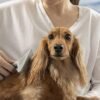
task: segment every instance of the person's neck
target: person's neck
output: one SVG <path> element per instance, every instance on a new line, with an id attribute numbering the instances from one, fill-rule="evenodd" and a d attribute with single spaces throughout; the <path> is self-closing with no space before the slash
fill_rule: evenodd
<path id="1" fill-rule="evenodd" d="M 57 15 L 61 15 L 65 13 L 66 12 L 68 12 L 72 10 L 73 6 L 69 0 L 42 0 L 44 8 L 47 10 L 49 10 L 57 14 Z"/>

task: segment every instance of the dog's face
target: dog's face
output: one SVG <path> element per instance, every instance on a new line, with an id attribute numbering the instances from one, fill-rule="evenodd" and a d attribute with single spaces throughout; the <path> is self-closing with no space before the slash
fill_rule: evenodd
<path id="1" fill-rule="evenodd" d="M 36 52 L 32 58 L 32 64 L 30 68 L 31 68 L 30 72 L 29 72 L 30 74 L 28 76 L 28 84 L 30 84 L 34 79 L 37 75 L 44 76 L 44 74 L 47 68 L 50 63 L 50 58 L 52 58 L 54 60 L 59 60 L 58 63 L 61 59 L 62 60 L 68 61 L 67 60 L 66 58 L 70 59 L 74 66 L 78 71 L 80 77 L 80 81 L 82 85 L 86 84 L 86 77 L 84 73 L 86 73 L 86 69 L 85 69 L 83 61 L 81 52 L 79 42 L 75 35 L 69 31 L 66 27 L 55 27 L 48 35 L 48 36 L 43 38 L 40 43 L 38 48 L 37 48 Z M 41 72 L 42 74 L 40 75 L 39 73 Z"/>
<path id="2" fill-rule="evenodd" d="M 49 33 L 47 41 L 48 46 L 48 50 L 50 54 L 50 58 L 51 57 L 55 59 L 61 59 L 59 60 L 64 59 L 70 56 L 69 55 L 73 42 L 74 38 L 74 37 L 72 33 L 66 28 L 55 28 Z"/>

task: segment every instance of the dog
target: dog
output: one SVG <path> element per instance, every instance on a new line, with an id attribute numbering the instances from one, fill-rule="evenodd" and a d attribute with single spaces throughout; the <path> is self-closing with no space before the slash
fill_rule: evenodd
<path id="1" fill-rule="evenodd" d="M 48 36 L 44 37 L 41 41 L 36 51 L 33 55 L 28 64 L 26 68 L 22 71 L 20 73 L 16 72 L 11 76 L 1 82 L 0 83 L 0 100 L 77 100 L 76 89 L 77 89 L 77 85 L 80 84 L 80 86 L 85 86 L 87 82 L 87 75 L 86 66 L 85 66 L 82 58 L 82 54 L 79 43 L 78 39 L 66 28 L 64 27 L 55 27 L 49 32 Z"/>

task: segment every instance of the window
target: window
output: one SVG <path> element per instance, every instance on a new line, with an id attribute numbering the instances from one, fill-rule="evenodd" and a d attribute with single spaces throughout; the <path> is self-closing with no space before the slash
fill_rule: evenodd
<path id="1" fill-rule="evenodd" d="M 98 11 L 99 13 L 100 11 L 100 0 L 81 0 L 80 3 L 80 5 L 89 7 Z"/>

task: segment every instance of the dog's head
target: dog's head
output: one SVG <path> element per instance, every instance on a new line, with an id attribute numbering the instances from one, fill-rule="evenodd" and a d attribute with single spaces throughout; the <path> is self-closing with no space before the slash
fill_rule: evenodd
<path id="1" fill-rule="evenodd" d="M 83 85 L 86 81 L 86 77 L 84 73 L 86 72 L 82 59 L 81 54 L 79 43 L 75 36 L 66 28 L 62 27 L 58 27 L 53 29 L 52 29 L 50 33 L 49 32 L 48 36 L 42 39 L 38 48 L 32 59 L 32 65 L 31 65 L 28 77 L 28 83 L 31 83 L 37 75 L 43 76 L 43 74 L 46 70 L 48 66 L 49 60 L 51 58 L 57 60 L 63 60 L 69 57 L 70 57 L 70 60 L 71 58 L 73 64 L 74 64 L 80 75 L 80 80 Z"/>
<path id="2" fill-rule="evenodd" d="M 49 34 L 47 38 L 47 43 L 49 54 L 50 57 L 57 60 L 62 60 L 68 58 L 66 57 L 70 57 L 70 55 L 73 45 L 75 38 L 73 34 L 66 28 L 62 27 L 63 28 L 54 28 Z"/>

